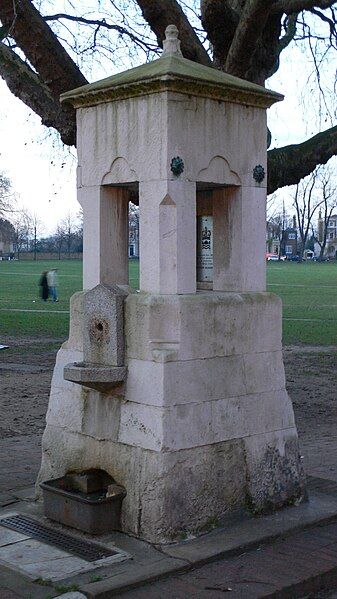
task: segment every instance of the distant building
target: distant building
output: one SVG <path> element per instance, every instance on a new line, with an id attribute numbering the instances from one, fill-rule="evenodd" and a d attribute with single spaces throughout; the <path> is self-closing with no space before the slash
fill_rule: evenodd
<path id="1" fill-rule="evenodd" d="M 337 258 L 337 215 L 331 215 L 328 222 L 327 231 L 326 245 L 324 253 L 324 257 L 328 257 L 329 259 L 333 259 Z M 319 211 L 318 224 L 317 222 L 318 240 L 321 244 L 323 242 L 324 234 L 325 223 L 322 217 L 321 211 Z M 320 246 L 317 242 L 315 245 L 315 255 L 318 256 L 320 255 Z"/>
<path id="2" fill-rule="evenodd" d="M 15 232 L 14 228 L 8 220 L 0 218 L 0 259 L 6 258 L 10 258 L 14 257 L 15 245 L 14 246 Z"/>
<path id="3" fill-rule="evenodd" d="M 129 257 L 139 258 L 139 208 L 135 205 L 132 210 L 129 210 Z"/>
<path id="4" fill-rule="evenodd" d="M 266 253 L 279 254 L 280 241 L 279 236 L 280 229 L 280 225 L 271 221 L 267 221 L 266 226 Z"/>
<path id="5" fill-rule="evenodd" d="M 281 251 L 282 255 L 285 255 L 289 259 L 298 254 L 298 235 L 296 227 L 287 227 L 283 232 L 283 236 L 281 246 Z"/>
<path id="6" fill-rule="evenodd" d="M 293 256 L 297 255 L 299 249 L 298 245 L 298 234 L 296 226 L 296 220 L 294 216 L 292 219 L 286 219 L 288 226 L 282 230 L 283 224 L 280 222 L 267 221 L 266 228 L 266 253 L 280 254 L 281 256 L 285 256 L 290 259 Z"/>

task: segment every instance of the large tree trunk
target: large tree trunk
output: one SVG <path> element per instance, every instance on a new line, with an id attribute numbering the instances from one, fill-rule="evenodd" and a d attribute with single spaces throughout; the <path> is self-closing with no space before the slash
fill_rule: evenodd
<path id="1" fill-rule="evenodd" d="M 162 42 L 165 36 L 165 29 L 168 24 L 175 24 L 180 32 L 181 46 L 182 52 L 185 57 L 196 62 L 212 67 L 212 62 L 210 58 L 180 6 L 175 0 L 137 0 L 138 4 L 141 8 L 144 19 L 148 22 L 151 28 L 157 37 L 158 45 L 162 47 Z"/>
<path id="2" fill-rule="evenodd" d="M 166 26 L 174 22 L 180 30 L 183 54 L 188 58 L 206 65 L 215 66 L 233 74 L 261 84 L 278 68 L 280 51 L 294 38 L 296 19 L 293 14 L 305 9 L 326 8 L 334 5 L 336 0 L 201 0 L 201 14 L 202 22 L 213 48 L 213 64 L 177 0 L 137 0 L 144 17 L 156 35 L 161 46 Z M 6 81 L 12 92 L 40 116 L 44 125 L 53 127 L 59 132 L 64 143 L 74 146 L 76 137 L 75 113 L 72 108 L 59 105 L 59 94 L 86 83 L 86 79 L 59 41 L 31 0 L 0 0 L 0 19 L 8 34 L 27 58 L 32 68 L 9 47 L 0 43 L 0 74 Z M 326 163 L 337 151 L 337 135 L 335 127 L 317 135 L 303 143 L 273 150 L 268 153 L 268 191 L 272 192 L 280 187 L 297 183 L 314 169 L 317 164 Z M 291 15 L 286 34 L 280 40 L 281 20 L 283 14 Z"/>

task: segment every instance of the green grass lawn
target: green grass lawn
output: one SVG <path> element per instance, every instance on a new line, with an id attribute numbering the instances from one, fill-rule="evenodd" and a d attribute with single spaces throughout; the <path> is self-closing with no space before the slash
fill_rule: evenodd
<path id="1" fill-rule="evenodd" d="M 55 337 L 61 338 L 67 336 L 69 317 L 69 299 L 73 293 L 82 288 L 82 263 L 76 260 L 56 261 L 0 261 L 0 335 L 23 335 Z M 44 303 L 39 296 L 39 281 L 42 271 L 58 267 L 58 280 L 59 302 L 55 303 L 49 301 Z M 19 310 L 27 310 L 30 312 L 23 312 Z"/>
<path id="2" fill-rule="evenodd" d="M 267 272 L 268 290 L 280 296 L 283 302 L 283 344 L 290 344 L 302 343 L 316 345 L 337 345 L 337 261 L 326 263 L 306 262 L 302 263 L 288 262 L 269 262 Z"/>
<path id="3" fill-rule="evenodd" d="M 13 336 L 22 335 L 66 338 L 68 333 L 69 311 L 69 299 L 74 292 L 82 288 L 82 263 L 76 260 L 46 261 L 4 261 L 0 262 L 0 342 L 8 335 Z M 278 294 L 283 300 L 284 331 L 283 342 L 287 344 L 337 345 L 337 262 L 325 263 L 286 263 L 270 262 L 267 269 L 268 283 L 268 290 Z M 38 283 L 41 272 L 54 267 L 58 269 L 58 279 L 59 303 L 42 302 L 39 297 Z M 131 259 L 129 273 L 131 285 L 137 289 L 139 279 L 138 262 Z"/>

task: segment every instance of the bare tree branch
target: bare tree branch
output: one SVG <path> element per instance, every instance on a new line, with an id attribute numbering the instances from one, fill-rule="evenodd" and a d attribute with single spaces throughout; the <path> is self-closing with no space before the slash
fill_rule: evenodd
<path id="1" fill-rule="evenodd" d="M 76 128 L 75 111 L 70 107 L 61 106 L 58 100 L 54 98 L 49 89 L 41 80 L 37 74 L 12 50 L 4 44 L 0 42 L 0 74 L 5 80 L 11 92 L 40 116 L 43 124 L 48 127 L 53 127 L 58 130 L 64 143 L 70 145 L 75 145 L 76 133 Z"/>
<path id="2" fill-rule="evenodd" d="M 293 199 L 294 200 L 293 205 L 296 211 L 298 228 L 301 240 L 301 248 L 299 254 L 301 260 L 302 260 L 312 223 L 313 218 L 317 210 L 325 200 L 321 199 L 315 202 L 315 189 L 317 182 L 319 169 L 315 169 L 307 180 L 302 181 L 297 185 Z"/>
<path id="3" fill-rule="evenodd" d="M 292 13 L 287 19 L 286 28 L 286 32 L 283 37 L 279 40 L 279 54 L 289 45 L 294 38 L 296 33 L 296 27 L 297 23 L 298 13 Z"/>
<path id="4" fill-rule="evenodd" d="M 87 81 L 77 66 L 58 40 L 41 15 L 30 0 L 20 0 L 20 2 L 11 0 L 0 0 L 0 18 L 4 27 L 8 28 L 10 36 L 14 38 L 16 43 L 39 74 L 40 78 L 49 88 L 54 97 L 58 98 L 62 92 L 87 83 Z"/>
<path id="5" fill-rule="evenodd" d="M 274 149 L 268 151 L 268 193 L 272 193 L 277 189 L 284 186 L 296 184 L 303 178 L 311 173 L 318 164 L 325 164 L 331 157 L 337 153 L 337 126 L 334 127 L 320 133 L 300 144 L 286 146 L 282 148 Z"/>
<path id="6" fill-rule="evenodd" d="M 170 23 L 174 24 L 178 27 L 180 35 L 182 52 L 184 57 L 194 61 L 208 66 L 212 66 L 211 60 L 183 11 L 176 0 L 136 0 L 142 12 L 144 18 L 148 23 L 157 37 L 158 43 L 161 47 L 164 36 L 165 29 Z"/>
<path id="7" fill-rule="evenodd" d="M 86 25 L 95 26 L 97 27 L 96 32 L 101 28 L 107 29 L 108 30 L 117 31 L 120 35 L 124 35 L 130 38 L 131 41 L 137 45 L 148 50 L 156 51 L 157 46 L 154 44 L 149 44 L 144 41 L 141 37 L 137 36 L 129 29 L 120 25 L 107 22 L 104 18 L 102 19 L 89 19 L 84 17 L 80 17 L 75 15 L 71 15 L 63 13 L 57 13 L 59 14 L 49 15 L 43 17 L 45 21 L 67 20 Z"/>
<path id="8" fill-rule="evenodd" d="M 321 171 L 317 168 L 318 175 L 321 183 L 319 192 L 323 199 L 321 203 L 318 224 L 318 229 L 315 233 L 315 228 L 311 222 L 312 233 L 315 240 L 318 244 L 320 248 L 320 253 L 319 260 L 323 260 L 328 240 L 328 232 L 329 222 L 337 204 L 336 187 L 331 183 L 332 175 L 329 169 L 325 169 Z M 322 214 L 322 208 L 323 210 L 323 217 Z"/>
<path id="9" fill-rule="evenodd" d="M 3 222 L 2 218 L 6 212 L 10 212 L 13 207 L 13 194 L 11 186 L 11 182 L 6 175 L 2 172 L 0 172 L 0 229 Z"/>
<path id="10" fill-rule="evenodd" d="M 291 14 L 296 12 L 300 12 L 304 10 L 309 10 L 315 7 L 323 9 L 323 10 L 331 7 L 335 4 L 336 0 L 278 0 L 274 5 L 272 9 L 273 12 L 282 12 L 287 14 Z"/>
<path id="11" fill-rule="evenodd" d="M 336 27 L 336 20 L 335 18 L 333 19 L 328 17 L 323 13 L 320 11 L 312 8 L 310 12 L 316 16 L 317 16 L 323 21 L 329 25 L 330 33 L 330 43 L 333 43 L 333 37 L 336 41 L 337 34 Z M 334 12 L 332 10 L 333 17 L 335 17 Z"/>

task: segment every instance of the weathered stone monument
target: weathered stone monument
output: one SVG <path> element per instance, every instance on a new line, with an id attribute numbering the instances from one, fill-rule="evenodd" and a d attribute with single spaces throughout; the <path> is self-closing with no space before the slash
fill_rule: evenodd
<path id="1" fill-rule="evenodd" d="M 72 297 L 69 339 L 59 351 L 53 379 L 45 433 L 40 480 L 88 469 L 103 469 L 127 490 L 122 509 L 122 529 L 150 541 L 164 542 L 211 528 L 233 510 L 246 507 L 258 512 L 280 507 L 303 498 L 303 480 L 292 406 L 286 391 L 281 342 L 281 301 L 266 291 L 265 254 L 266 154 L 266 108 L 283 97 L 259 86 L 182 58 L 176 27 L 169 26 L 161 59 L 63 94 L 62 101 L 71 103 L 77 110 L 78 140 L 78 198 L 84 213 L 84 291 Z M 128 286 L 128 200 L 137 195 L 140 202 L 140 292 L 130 292 Z"/>

